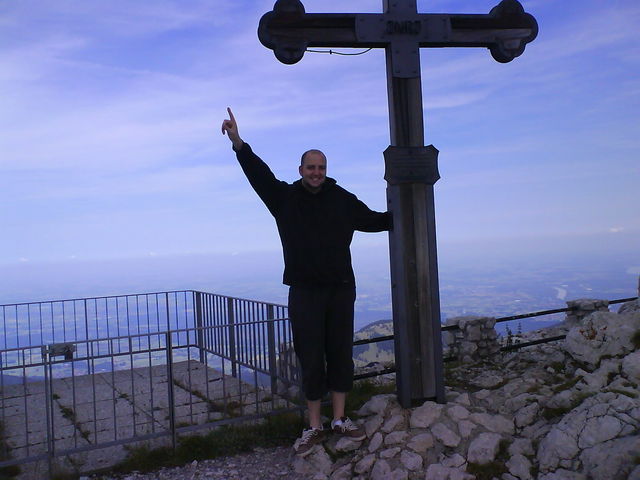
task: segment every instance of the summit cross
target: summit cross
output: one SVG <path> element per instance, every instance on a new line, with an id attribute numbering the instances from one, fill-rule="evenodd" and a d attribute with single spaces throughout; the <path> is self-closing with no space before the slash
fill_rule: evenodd
<path id="1" fill-rule="evenodd" d="M 536 19 L 526 12 L 517 0 L 503 0 L 487 14 L 425 14 L 417 12 L 416 0 L 383 0 L 383 14 L 307 14 L 300 0 L 277 0 L 272 10 L 261 17 L 258 33 L 261 43 L 272 50 L 279 61 L 286 64 L 298 63 L 309 47 L 385 48 L 390 131 L 390 145 L 384 152 L 388 207 L 393 216 L 393 230 L 389 232 L 389 238 L 397 393 L 400 404 L 406 408 L 431 399 L 445 403 L 435 221 L 434 184 L 440 178 L 437 165 L 438 150 L 432 145 L 424 146 L 424 134 L 420 62 L 420 47 L 487 47 L 496 62 L 507 63 L 523 53 L 526 45 L 536 38 L 538 30 Z"/>

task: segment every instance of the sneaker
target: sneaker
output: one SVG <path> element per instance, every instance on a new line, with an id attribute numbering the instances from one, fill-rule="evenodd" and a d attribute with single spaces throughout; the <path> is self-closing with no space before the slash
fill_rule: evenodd
<path id="1" fill-rule="evenodd" d="M 365 439 L 366 435 L 363 429 L 355 424 L 347 417 L 342 417 L 340 420 L 332 420 L 331 425 L 333 432 L 347 437 L 355 441 L 360 441 Z"/>
<path id="2" fill-rule="evenodd" d="M 294 444 L 294 450 L 298 456 L 303 457 L 309 454 L 313 446 L 319 443 L 321 443 L 325 435 L 323 430 L 314 428 L 304 429 L 301 436 Z"/>

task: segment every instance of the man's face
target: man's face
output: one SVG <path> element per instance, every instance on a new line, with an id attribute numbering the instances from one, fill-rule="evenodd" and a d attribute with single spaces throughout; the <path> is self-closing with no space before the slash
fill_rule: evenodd
<path id="1" fill-rule="evenodd" d="M 315 192 L 319 191 L 326 178 L 326 160 L 322 154 L 315 152 L 310 152 L 305 155 L 303 163 L 299 168 L 299 172 L 305 185 L 310 191 Z"/>

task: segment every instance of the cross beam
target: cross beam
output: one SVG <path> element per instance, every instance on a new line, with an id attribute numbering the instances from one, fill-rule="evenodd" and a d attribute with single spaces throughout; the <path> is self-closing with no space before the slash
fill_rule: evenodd
<path id="1" fill-rule="evenodd" d="M 264 15 L 259 23 L 258 36 L 263 45 L 274 50 L 277 59 L 286 64 L 294 64 L 301 60 L 308 47 L 339 47 L 384 48 L 393 43 L 409 43 L 415 47 L 484 47 L 489 49 L 495 60 L 502 63 L 507 63 L 523 53 L 526 45 L 537 37 L 538 27 L 535 18 L 525 11 L 517 0 L 504 0 L 487 14 L 417 14 L 414 0 L 404 4 L 398 1 L 389 3 L 385 14 L 307 14 L 300 0 L 278 0 L 272 11 Z"/>
<path id="2" fill-rule="evenodd" d="M 422 14 L 417 12 L 416 0 L 383 0 L 383 14 L 307 14 L 300 0 L 277 0 L 273 9 L 261 18 L 258 30 L 259 39 L 284 64 L 294 64 L 301 60 L 308 47 L 385 48 L 391 144 L 384 152 L 388 207 L 393 216 L 393 229 L 389 235 L 397 393 L 401 406 L 408 407 L 429 399 L 444 402 L 439 294 L 433 185 L 439 178 L 437 163 L 438 151 L 431 145 L 425 147 L 420 70 L 420 47 L 486 47 L 497 62 L 506 63 L 523 53 L 526 44 L 535 39 L 538 30 L 536 19 L 524 11 L 518 0 L 503 0 L 487 14 Z"/>

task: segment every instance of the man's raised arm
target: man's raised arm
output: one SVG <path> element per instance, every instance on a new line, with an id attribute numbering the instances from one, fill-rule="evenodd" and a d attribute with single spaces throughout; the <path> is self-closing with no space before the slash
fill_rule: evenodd
<path id="1" fill-rule="evenodd" d="M 222 134 L 225 135 L 226 134 L 233 145 L 233 149 L 238 152 L 242 147 L 244 143 L 240 137 L 238 131 L 237 123 L 231 110 L 228 106 L 227 109 L 230 119 L 225 119 L 222 124 Z"/>

